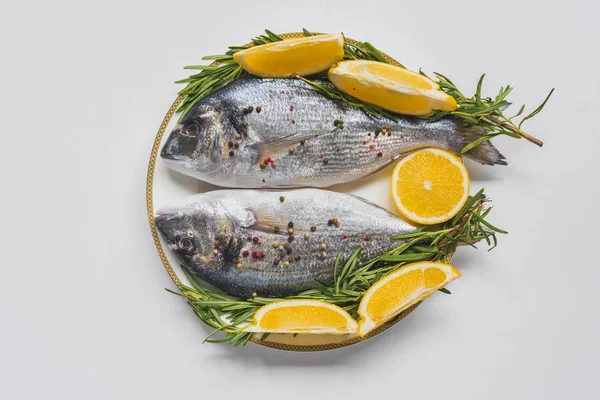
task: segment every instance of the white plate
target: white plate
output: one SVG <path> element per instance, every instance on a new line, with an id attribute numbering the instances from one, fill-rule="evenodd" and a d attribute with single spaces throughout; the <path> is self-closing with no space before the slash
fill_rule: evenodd
<path id="1" fill-rule="evenodd" d="M 148 215 L 151 231 L 160 257 L 167 271 L 176 284 L 180 283 L 189 284 L 175 255 L 164 248 L 164 243 L 156 231 L 153 219 L 154 212 L 163 205 L 171 203 L 192 194 L 218 189 L 217 186 L 202 182 L 168 169 L 158 155 L 170 132 L 176 124 L 177 118 L 173 113 L 184 97 L 180 96 L 171 107 L 161 125 L 156 137 L 150 158 L 147 181 L 147 199 Z M 307 351 L 314 351 L 327 350 L 346 346 L 366 340 L 384 331 L 408 315 L 418 304 L 397 315 L 395 319 L 377 328 L 364 338 L 353 335 L 304 335 L 272 334 L 265 341 L 260 340 L 260 334 L 253 337 L 252 342 L 284 350 Z M 392 166 L 375 174 L 357 181 L 333 186 L 326 189 L 346 193 L 355 194 L 383 207 L 395 214 L 396 212 L 390 193 L 390 179 Z M 282 35 L 286 38 L 301 37 L 301 33 Z M 388 57 L 391 61 L 396 62 Z"/>

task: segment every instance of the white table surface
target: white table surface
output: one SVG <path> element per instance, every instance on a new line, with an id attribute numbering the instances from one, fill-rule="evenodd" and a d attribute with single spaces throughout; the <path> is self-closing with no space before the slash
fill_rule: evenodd
<path id="1" fill-rule="evenodd" d="M 598 218 L 600 134 L 598 130 L 600 49 L 600 7 L 596 1 L 408 1 L 187 1 L 0 1 L 0 114 L 2 118 L 0 153 L 0 222 L 0 399 L 91 399 L 240 398 L 279 399 L 336 398 L 553 399 L 596 397 L 600 355 Z M 253 345 L 238 349 L 201 343 L 207 331 L 181 299 L 163 290 L 174 287 L 158 259 L 149 233 L 144 201 L 147 161 L 156 129 L 178 90 L 172 82 L 185 76 L 182 66 L 199 62 L 201 56 L 222 52 L 227 45 L 241 44 L 267 27 L 276 32 L 296 31 L 304 27 L 317 31 L 345 32 L 349 37 L 368 40 L 412 68 L 443 72 L 471 94 L 481 72 L 487 72 L 484 93 L 493 95 L 500 85 L 511 83 L 515 113 L 521 103 L 537 106 L 552 86 L 557 88 L 545 111 L 524 126 L 547 143 L 542 149 L 523 141 L 501 138 L 495 141 L 509 161 L 509 167 L 483 167 L 469 163 L 474 191 L 483 186 L 496 205 L 490 219 L 510 232 L 495 251 L 462 249 L 453 260 L 464 276 L 452 284 L 452 296 L 436 294 L 400 325 L 366 344 L 319 354 L 286 353 Z"/>

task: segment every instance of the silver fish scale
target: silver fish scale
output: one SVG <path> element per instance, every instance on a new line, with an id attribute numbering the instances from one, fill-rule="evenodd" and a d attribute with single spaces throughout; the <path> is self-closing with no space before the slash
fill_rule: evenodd
<path id="1" fill-rule="evenodd" d="M 391 235 L 413 231 L 415 227 L 385 210 L 355 196 L 315 189 L 300 189 L 286 192 L 243 190 L 223 190 L 197 195 L 188 200 L 184 206 L 162 208 L 156 221 L 158 229 L 180 259 L 196 276 L 233 295 L 247 297 L 255 293 L 264 296 L 280 296 L 296 294 L 314 286 L 315 279 L 328 284 L 333 278 L 335 257 L 341 252 L 348 256 L 359 247 L 363 248 L 362 261 L 371 258 L 399 245 L 400 241 L 390 239 Z M 176 235 L 183 231 L 195 232 L 196 249 L 193 254 L 186 254 L 174 244 Z M 338 218 L 340 227 L 328 224 L 328 219 Z M 288 222 L 293 222 L 293 234 L 288 233 Z M 214 245 L 214 240 L 221 240 L 226 246 Z M 196 229 L 194 225 L 200 225 L 204 229 Z M 280 196 L 285 196 L 285 200 L 281 203 Z M 311 231 L 311 226 L 316 226 L 316 231 Z M 279 227 L 279 232 L 275 232 L 275 226 Z M 191 215 L 195 218 L 182 218 Z"/>
<path id="2" fill-rule="evenodd" d="M 220 186 L 233 187 L 279 187 L 310 186 L 323 187 L 354 180 L 377 171 L 407 152 L 424 147 L 436 147 L 459 153 L 464 145 L 464 138 L 454 119 L 447 118 L 431 123 L 412 117 L 400 117 L 397 123 L 384 118 L 376 119 L 360 110 L 320 94 L 303 81 L 294 79 L 249 79 L 236 81 L 217 92 L 201 100 L 185 119 L 197 118 L 217 110 L 220 116 L 219 137 L 214 142 L 224 146 L 218 150 L 222 157 L 211 162 L 221 163 L 220 168 L 207 168 L 204 163 L 194 160 L 183 166 L 172 166 L 185 173 Z M 389 125 L 391 134 L 375 136 L 376 129 Z M 344 129 L 331 133 L 335 120 L 343 120 Z M 270 165 L 263 169 L 258 165 L 269 157 L 276 163 L 275 168 Z M 234 155 L 229 155 L 228 142 L 236 142 L 240 148 L 231 149 Z M 234 139 L 238 132 L 244 132 L 242 139 Z M 254 107 L 252 112 L 243 112 L 250 106 Z M 212 125 L 206 130 L 215 133 Z"/>

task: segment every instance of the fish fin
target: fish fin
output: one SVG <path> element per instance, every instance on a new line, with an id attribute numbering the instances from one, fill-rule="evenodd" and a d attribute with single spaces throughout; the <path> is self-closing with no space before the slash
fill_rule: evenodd
<path id="1" fill-rule="evenodd" d="M 465 156 L 484 165 L 507 165 L 505 158 L 488 139 L 464 153 Z M 481 138 L 485 134 L 485 130 L 481 127 L 475 126 L 466 126 L 458 129 L 463 139 L 463 147 Z"/>
<path id="2" fill-rule="evenodd" d="M 279 214 L 273 214 L 268 210 L 264 210 L 250 210 L 254 215 L 256 222 L 252 225 L 252 229 L 264 232 L 275 233 L 275 227 L 279 228 L 278 232 L 282 235 L 287 236 L 288 234 L 288 226 L 289 220 L 285 215 Z M 301 226 L 296 223 L 293 227 L 295 233 L 300 234 L 309 233 L 310 227 L 306 226 Z"/>
<path id="3" fill-rule="evenodd" d="M 254 209 L 250 211 L 254 214 L 255 222 L 252 226 L 252 228 L 260 231 L 269 232 L 274 232 L 274 227 L 279 227 L 282 232 L 286 230 L 288 222 L 282 215 L 276 215 L 272 213 L 267 210 L 254 210 Z"/>
<path id="4" fill-rule="evenodd" d="M 266 159 L 270 157 L 275 157 L 280 153 L 289 151 L 289 148 L 300 144 L 300 142 L 315 138 L 314 135 L 306 135 L 304 136 L 285 136 L 268 142 L 264 142 L 257 145 L 258 153 L 258 157 L 257 162 L 260 164 Z"/>

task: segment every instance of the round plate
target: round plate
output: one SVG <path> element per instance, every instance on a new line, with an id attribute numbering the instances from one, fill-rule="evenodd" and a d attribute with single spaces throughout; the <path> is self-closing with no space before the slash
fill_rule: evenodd
<path id="1" fill-rule="evenodd" d="M 175 256 L 169 252 L 165 252 L 163 242 L 158 233 L 154 223 L 155 203 L 159 206 L 167 204 L 192 194 L 218 189 L 218 187 L 188 177 L 168 169 L 165 164 L 157 160 L 157 156 L 163 143 L 164 133 L 171 130 L 176 123 L 177 118 L 173 118 L 177 108 L 185 96 L 180 95 L 171 106 L 164 118 L 156 135 L 150 157 L 147 175 L 146 197 L 147 205 L 147 214 L 153 239 L 161 261 L 175 284 L 189 284 L 183 273 Z M 386 330 L 400 321 L 413 311 L 421 303 L 417 303 L 401 313 L 394 319 L 374 330 L 366 336 L 362 338 L 355 335 L 308 335 L 270 334 L 266 340 L 261 340 L 258 334 L 250 340 L 254 343 L 273 348 L 292 351 L 319 351 L 335 349 L 358 343 L 369 339 Z M 336 185 L 327 189 L 361 196 L 395 213 L 396 211 L 389 193 L 389 181 L 392 166 L 364 179 L 349 183 Z M 301 32 L 280 35 L 284 38 L 305 37 Z M 387 55 L 383 54 L 392 64 L 399 65 L 396 61 Z M 347 41 L 358 44 L 359 42 L 346 38 Z"/>

